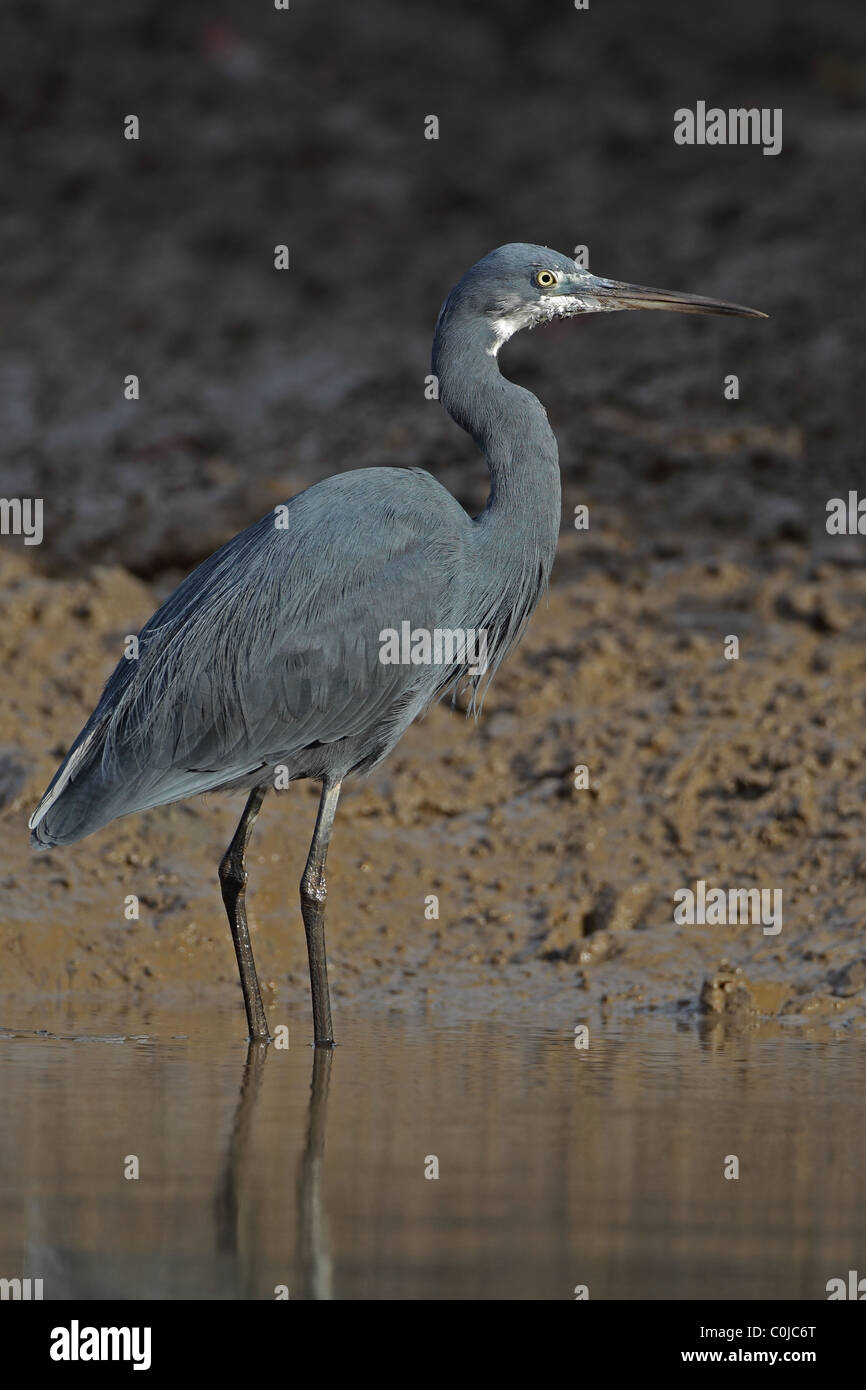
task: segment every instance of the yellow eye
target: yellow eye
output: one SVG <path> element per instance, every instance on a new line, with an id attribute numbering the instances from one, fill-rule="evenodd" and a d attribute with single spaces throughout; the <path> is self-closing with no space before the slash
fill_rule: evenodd
<path id="1" fill-rule="evenodd" d="M 538 286 L 544 288 L 548 288 L 552 286 L 556 283 L 556 276 L 552 271 L 546 270 L 539 270 L 535 276 L 535 281 Z"/>

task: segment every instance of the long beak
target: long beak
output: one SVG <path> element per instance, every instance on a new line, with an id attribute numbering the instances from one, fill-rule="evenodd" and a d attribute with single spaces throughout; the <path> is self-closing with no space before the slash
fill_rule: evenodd
<path id="1" fill-rule="evenodd" d="M 768 318 L 767 314 L 751 308 L 717 299 L 674 291 L 670 291 L 594 277 L 592 293 L 600 302 L 602 308 L 663 310 L 683 313 L 727 315 L 761 318 Z"/>

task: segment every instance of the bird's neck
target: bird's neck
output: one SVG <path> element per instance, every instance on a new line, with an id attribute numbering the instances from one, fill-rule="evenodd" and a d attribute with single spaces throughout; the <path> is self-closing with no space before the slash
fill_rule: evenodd
<path id="1" fill-rule="evenodd" d="M 452 321 L 446 310 L 440 318 L 434 341 L 432 367 L 437 378 L 440 402 L 458 425 L 468 432 L 485 456 L 491 477 L 490 497 L 478 521 L 480 531 L 493 542 L 506 536 L 511 544 L 501 555 L 500 564 L 506 566 L 508 555 L 520 556 L 524 568 L 538 566 L 546 583 L 553 561 L 561 519 L 561 493 L 557 444 L 543 407 L 534 395 L 503 377 L 498 367 L 494 340 L 478 336 L 477 328 Z"/>

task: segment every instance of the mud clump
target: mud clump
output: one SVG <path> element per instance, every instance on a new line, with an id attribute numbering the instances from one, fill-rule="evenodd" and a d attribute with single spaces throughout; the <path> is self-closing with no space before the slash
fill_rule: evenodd
<path id="1" fill-rule="evenodd" d="M 760 1016 L 775 1016 L 779 1014 L 789 992 L 790 986 L 782 981 L 760 981 L 750 980 L 740 967 L 721 966 L 710 978 L 705 980 L 701 989 L 699 1004 L 701 1013 L 723 1016 L 727 1019 L 741 1019 Z"/>

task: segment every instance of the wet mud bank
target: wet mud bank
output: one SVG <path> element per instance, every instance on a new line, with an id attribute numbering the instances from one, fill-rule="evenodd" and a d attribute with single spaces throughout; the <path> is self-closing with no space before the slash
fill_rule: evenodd
<path id="1" fill-rule="evenodd" d="M 866 999 L 861 748 L 864 572 L 826 565 L 820 601 L 837 620 L 816 622 L 810 604 L 809 557 L 795 545 L 771 571 L 760 574 L 735 560 L 660 561 L 635 549 L 621 555 L 616 575 L 602 556 L 577 579 L 568 575 L 578 539 L 565 536 L 548 606 L 540 608 L 523 643 L 492 686 L 480 721 L 442 704 L 413 728 L 383 769 L 347 789 L 332 851 L 327 931 L 336 1010 L 364 1005 L 558 1021 L 567 1028 L 591 1009 L 615 1017 L 652 1011 L 745 1025 L 762 1018 L 862 1027 Z M 214 796 L 124 819 L 75 846 L 37 855 L 29 850 L 24 823 L 57 758 L 83 721 L 126 633 L 151 612 L 158 593 L 116 567 L 69 582 L 41 576 L 26 556 L 2 559 L 2 643 L 18 678 L 0 716 L 4 805 L 3 995 L 39 992 L 240 999 L 215 872 L 242 799 Z M 271 1014 L 305 1016 L 308 985 L 297 889 L 315 814 L 317 788 L 300 783 L 268 798 L 251 842 L 249 897 L 254 946 Z M 709 891 L 755 888 L 781 893 L 781 923 L 677 923 L 677 904 L 701 882 Z M 724 659 L 724 638 L 736 629 L 749 632 L 738 662 Z"/>

